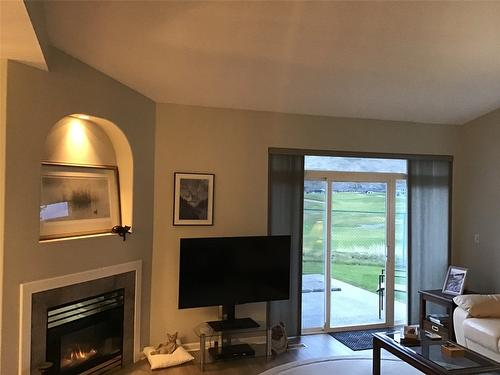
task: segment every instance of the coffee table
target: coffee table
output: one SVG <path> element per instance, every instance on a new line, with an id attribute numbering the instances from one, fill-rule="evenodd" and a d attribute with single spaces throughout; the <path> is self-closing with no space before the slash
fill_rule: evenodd
<path id="1" fill-rule="evenodd" d="M 441 352 L 441 345 L 448 341 L 430 340 L 423 335 L 418 345 L 410 346 L 400 343 L 401 332 L 394 332 L 392 333 L 373 333 L 373 375 L 381 375 L 381 348 L 386 350 L 410 365 L 426 374 L 433 375 L 441 375 L 451 374 L 455 375 L 470 374 L 500 374 L 500 364 L 473 351 L 462 347 L 465 351 L 463 356 L 451 357 Z"/>

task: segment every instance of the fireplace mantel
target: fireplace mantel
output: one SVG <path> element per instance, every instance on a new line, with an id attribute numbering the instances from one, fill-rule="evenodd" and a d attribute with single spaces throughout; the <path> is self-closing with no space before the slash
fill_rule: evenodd
<path id="1" fill-rule="evenodd" d="M 18 375 L 29 375 L 31 364 L 31 342 L 32 302 L 33 294 L 50 290 L 60 288 L 126 273 L 135 271 L 134 317 L 134 327 L 133 358 L 134 362 L 140 360 L 140 319 L 141 297 L 142 261 L 138 260 L 132 262 L 66 275 L 53 278 L 35 281 L 21 284 L 20 289 L 20 314 L 19 366 Z"/>

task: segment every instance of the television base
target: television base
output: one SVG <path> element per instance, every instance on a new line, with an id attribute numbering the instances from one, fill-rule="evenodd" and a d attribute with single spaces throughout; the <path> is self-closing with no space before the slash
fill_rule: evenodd
<path id="1" fill-rule="evenodd" d="M 255 350 L 251 348 L 249 344 L 239 344 L 235 345 L 223 346 L 220 351 L 216 348 L 208 348 L 209 353 L 214 359 L 219 360 L 224 360 L 241 358 L 246 357 L 251 357 L 255 356 Z"/>
<path id="2" fill-rule="evenodd" d="M 251 318 L 241 318 L 237 319 L 223 320 L 216 321 L 212 321 L 206 322 L 214 331 L 219 332 L 234 330 L 248 329 L 261 327 L 260 325 Z"/>

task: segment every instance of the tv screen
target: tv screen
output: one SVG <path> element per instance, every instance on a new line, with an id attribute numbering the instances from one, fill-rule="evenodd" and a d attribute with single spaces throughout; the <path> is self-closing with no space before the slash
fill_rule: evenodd
<path id="1" fill-rule="evenodd" d="M 290 271 L 290 236 L 253 236 L 251 237 L 194 238 L 180 239 L 179 298 L 179 309 L 187 308 L 222 305 L 229 305 L 276 300 L 284 300 L 289 298 Z"/>

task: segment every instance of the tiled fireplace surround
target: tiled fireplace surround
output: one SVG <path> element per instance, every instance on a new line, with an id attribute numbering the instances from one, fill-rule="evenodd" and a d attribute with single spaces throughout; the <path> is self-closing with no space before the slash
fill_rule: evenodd
<path id="1" fill-rule="evenodd" d="M 57 306 L 69 302 L 123 288 L 125 293 L 124 300 L 123 365 L 128 364 L 138 359 L 139 351 L 141 260 L 109 267 L 27 283 L 21 285 L 21 316 L 20 339 L 19 374 L 23 375 L 32 374 L 38 374 L 37 368 L 39 364 L 45 360 L 46 344 L 47 307 Z"/>

